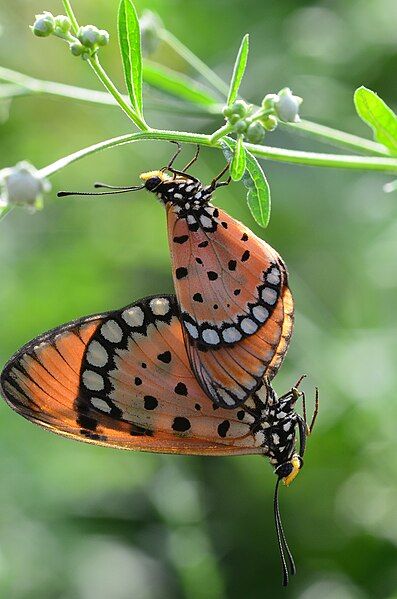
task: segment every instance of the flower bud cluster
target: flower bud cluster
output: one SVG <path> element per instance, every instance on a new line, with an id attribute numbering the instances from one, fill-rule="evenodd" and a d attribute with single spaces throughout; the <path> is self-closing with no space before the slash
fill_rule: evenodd
<path id="1" fill-rule="evenodd" d="M 87 25 L 79 28 L 77 34 L 72 33 L 72 25 L 69 17 L 63 15 L 53 16 L 50 12 L 46 11 L 44 13 L 37 15 L 34 24 L 31 29 L 34 34 L 39 37 L 46 37 L 53 35 L 65 40 L 69 45 L 71 53 L 75 56 L 81 56 L 85 59 L 92 57 L 97 52 L 99 48 L 109 43 L 109 33 L 105 30 L 101 30 L 93 25 Z"/>
<path id="2" fill-rule="evenodd" d="M 228 124 L 237 135 L 242 135 L 247 142 L 258 144 L 263 141 L 266 131 L 273 131 L 277 126 L 279 121 L 286 122 L 299 122 L 299 107 L 302 102 L 302 98 L 293 95 L 289 88 L 284 88 L 276 94 L 270 94 L 266 95 L 262 102 L 262 107 L 255 111 L 253 106 L 248 104 L 242 100 L 238 100 L 233 104 L 224 108 L 223 113 Z"/>

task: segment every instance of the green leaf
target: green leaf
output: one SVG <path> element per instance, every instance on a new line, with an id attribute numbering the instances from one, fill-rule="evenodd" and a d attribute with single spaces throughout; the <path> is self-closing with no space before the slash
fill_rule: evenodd
<path id="1" fill-rule="evenodd" d="M 362 86 L 355 91 L 354 97 L 354 101 L 357 112 L 361 119 L 372 128 L 375 140 L 383 144 L 395 153 L 397 153 L 397 116 L 377 94 L 369 89 Z"/>
<path id="2" fill-rule="evenodd" d="M 256 158 L 247 150 L 245 150 L 246 156 L 246 169 L 242 180 L 248 191 L 247 196 L 247 204 L 254 219 L 261 227 L 266 228 L 270 220 L 271 204 L 271 197 L 269 184 L 263 171 Z M 234 141 L 229 138 L 221 140 L 221 146 L 225 156 L 228 161 L 232 160 L 233 156 L 232 148 L 234 147 Z"/>
<path id="3" fill-rule="evenodd" d="M 150 61 L 145 61 L 143 68 L 143 78 L 146 83 L 171 95 L 182 99 L 189 102 L 203 106 L 217 105 L 218 101 L 210 93 L 203 89 L 195 82 L 189 78 L 163 66 Z"/>
<path id="4" fill-rule="evenodd" d="M 243 37 L 235 63 L 234 67 L 227 100 L 227 104 L 228 106 L 232 105 L 235 101 L 237 97 L 242 78 L 244 74 L 247 62 L 249 47 L 249 35 L 247 34 Z"/>
<path id="5" fill-rule="evenodd" d="M 270 218 L 271 208 L 271 199 L 270 188 L 266 177 L 258 161 L 250 152 L 246 151 L 247 161 L 245 176 L 243 178 L 243 182 L 248 190 L 247 197 L 247 202 L 252 215 L 257 223 L 264 228 L 268 226 Z"/>
<path id="6" fill-rule="evenodd" d="M 243 137 L 239 136 L 236 143 L 234 152 L 230 168 L 230 173 L 232 180 L 237 181 L 241 180 L 244 174 L 246 167 L 246 153 L 245 148 L 243 142 Z"/>
<path id="7" fill-rule="evenodd" d="M 134 5 L 131 0 L 121 0 L 119 7 L 118 20 L 118 26 L 119 42 L 122 60 L 125 79 L 132 106 L 141 118 L 143 116 L 142 99 L 142 63 L 141 44 L 139 22 Z"/>

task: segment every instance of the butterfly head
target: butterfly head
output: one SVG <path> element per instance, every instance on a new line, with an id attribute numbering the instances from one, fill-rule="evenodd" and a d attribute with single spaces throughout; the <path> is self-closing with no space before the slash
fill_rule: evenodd
<path id="1" fill-rule="evenodd" d="M 293 481 L 301 470 L 303 466 L 303 459 L 299 454 L 295 453 L 290 460 L 284 462 L 278 465 L 275 470 L 277 477 L 283 481 L 284 485 L 289 486 Z"/>
<path id="2" fill-rule="evenodd" d="M 144 182 L 144 187 L 149 191 L 156 194 L 162 202 L 170 207 L 174 206 L 179 210 L 188 211 L 201 209 L 204 204 L 207 204 L 211 197 L 211 190 L 203 188 L 202 184 L 197 179 L 189 178 L 187 175 L 181 174 L 171 176 L 162 171 L 149 171 L 140 175 L 141 180 Z"/>

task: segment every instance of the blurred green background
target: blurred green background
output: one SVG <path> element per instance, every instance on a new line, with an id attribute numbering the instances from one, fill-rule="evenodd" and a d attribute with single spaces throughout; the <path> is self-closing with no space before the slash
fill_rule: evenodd
<path id="1" fill-rule="evenodd" d="M 385 175 L 299 167 L 265 162 L 264 166 L 272 188 L 273 212 L 269 229 L 260 232 L 246 209 L 244 188 L 238 183 L 219 191 L 215 201 L 275 246 L 288 263 L 297 309 L 295 332 L 287 359 L 274 384 L 279 392 L 285 392 L 303 372 L 309 374 L 304 387 L 311 398 L 316 384 L 321 392 L 321 414 L 308 447 L 304 471 L 290 489 L 281 489 L 283 519 L 299 570 L 288 589 L 282 589 L 272 512 L 274 474 L 262 457 L 198 458 L 136 454 L 71 442 L 38 429 L 1 405 L 0 471 L 0 596 L 9 599 L 206 599 L 274 597 L 338 599 L 397 598 L 397 578 L 396 323 L 397 199 L 382 192 Z M 62 171 L 52 179 L 53 189 L 42 212 L 33 215 L 15 210 L 0 225 L 0 363 L 4 363 L 21 344 L 47 329 L 79 316 L 119 307 L 148 294 L 171 292 L 172 287 L 163 208 L 146 193 L 107 198 L 55 200 L 57 189 L 87 189 L 98 179 L 117 184 L 137 184 L 139 173 L 165 164 L 171 153 L 170 143 L 143 142 L 95 155 Z M 304 98 L 302 113 L 305 118 L 364 135 L 370 135 L 354 113 L 352 92 L 360 83 L 374 89 L 392 106 L 396 99 L 397 5 L 393 0 L 351 0 L 347 2 L 304 2 L 140 0 L 136 7 L 156 10 L 171 31 L 227 80 L 243 32 L 251 33 L 251 53 L 242 91 L 252 102 L 287 85 Z M 0 168 L 26 158 L 39 168 L 83 146 L 130 131 L 130 124 L 118 109 L 46 97 L 25 97 L 11 102 L 9 119 L 1 123 Z M 71 56 L 60 40 L 33 38 L 28 27 L 37 11 L 63 12 L 60 1 L 17 0 L 1 4 L 0 64 L 41 78 L 94 88 L 99 86 L 87 65 Z M 123 82 L 116 40 L 116 1 L 75 0 L 74 6 L 81 23 L 92 23 L 110 30 L 112 43 L 100 56 L 119 86 Z M 153 126 L 209 132 L 220 126 L 222 120 L 173 115 L 164 110 L 146 114 Z M 219 150 L 203 150 L 194 174 L 208 182 L 225 162 Z M 279 131 L 267 136 L 267 143 L 287 147 L 328 151 L 328 147 Z M 162 45 L 154 58 L 177 70 L 193 74 L 178 56 Z M 194 148 L 185 147 L 185 156 L 190 156 Z"/>

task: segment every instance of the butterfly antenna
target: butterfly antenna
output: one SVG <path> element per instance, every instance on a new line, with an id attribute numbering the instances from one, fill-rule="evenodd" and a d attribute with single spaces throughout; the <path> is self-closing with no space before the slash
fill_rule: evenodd
<path id="1" fill-rule="evenodd" d="M 283 586 L 287 586 L 289 582 L 289 573 L 294 576 L 296 573 L 296 567 L 291 552 L 287 543 L 281 520 L 281 517 L 279 507 L 278 491 L 281 478 L 278 478 L 275 486 L 274 503 L 274 511 L 275 525 L 282 570 L 283 578 Z M 287 555 L 288 563 L 287 562 L 285 555 Z"/>
<path id="2" fill-rule="evenodd" d="M 105 184 L 96 183 L 95 186 L 96 188 L 100 187 L 110 189 L 113 191 L 97 192 L 89 192 L 67 191 L 61 191 L 57 193 L 57 197 L 76 196 L 96 196 L 116 194 L 125 193 L 131 191 L 137 191 L 145 188 L 145 185 L 138 186 L 122 187 L 117 187 L 109 186 Z"/>

